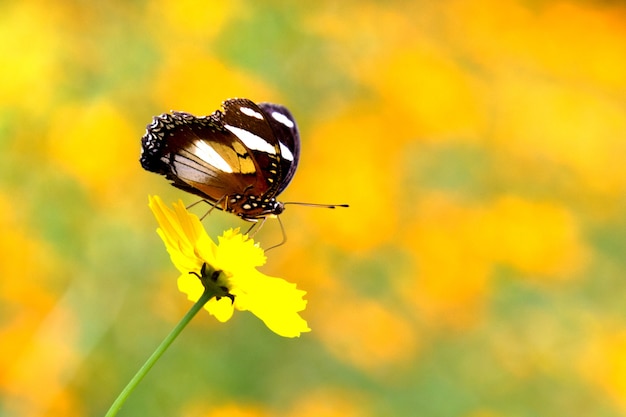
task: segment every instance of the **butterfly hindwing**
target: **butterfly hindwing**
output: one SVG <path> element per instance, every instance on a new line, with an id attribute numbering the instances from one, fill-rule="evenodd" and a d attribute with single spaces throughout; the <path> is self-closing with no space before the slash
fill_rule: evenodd
<path id="1" fill-rule="evenodd" d="M 280 150 L 281 181 L 276 192 L 278 194 L 284 190 L 294 176 L 298 164 L 300 153 L 300 139 L 298 129 L 294 118 L 287 108 L 283 106 L 271 103 L 260 103 L 259 106 L 264 113 L 278 143 Z"/>
<path id="2" fill-rule="evenodd" d="M 187 113 L 174 112 L 155 117 L 142 141 L 144 150 L 141 161 L 144 168 L 165 175 L 177 187 L 193 193 L 213 202 L 220 200 L 230 189 L 244 189 L 247 183 L 255 182 L 257 170 L 249 153 L 239 143 L 238 139 L 220 126 L 219 119 L 214 117 L 197 118 Z"/>

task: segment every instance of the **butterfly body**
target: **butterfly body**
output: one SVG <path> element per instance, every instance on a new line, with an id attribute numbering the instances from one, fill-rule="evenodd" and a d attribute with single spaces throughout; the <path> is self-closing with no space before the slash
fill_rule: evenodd
<path id="1" fill-rule="evenodd" d="M 199 117 L 183 112 L 171 112 L 154 117 L 142 139 L 142 153 L 140 161 L 144 169 L 166 176 L 174 186 L 199 196 L 208 201 L 217 208 L 234 214 L 248 221 L 257 221 L 266 217 L 281 214 L 285 207 L 276 198 L 287 186 L 293 177 L 298 163 L 300 151 L 300 138 L 294 118 L 286 108 L 277 104 L 265 103 L 256 104 L 248 99 L 231 99 L 223 102 L 223 110 L 218 110 L 210 115 Z"/>

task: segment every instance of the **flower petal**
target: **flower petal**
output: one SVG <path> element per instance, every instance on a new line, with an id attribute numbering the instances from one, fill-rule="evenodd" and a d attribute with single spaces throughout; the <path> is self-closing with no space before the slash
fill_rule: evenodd
<path id="1" fill-rule="evenodd" d="M 192 274 L 188 273 L 182 273 L 178 278 L 177 283 L 179 291 L 185 293 L 190 301 L 196 302 L 202 295 L 204 291 L 204 287 L 198 277 Z"/>
<path id="2" fill-rule="evenodd" d="M 218 300 L 215 298 L 211 299 L 205 306 L 205 309 L 219 321 L 224 322 L 228 321 L 232 316 L 234 312 L 234 307 L 232 302 L 228 297 L 223 297 Z"/>
<path id="3" fill-rule="evenodd" d="M 181 200 L 174 204 L 174 211 L 166 206 L 159 196 L 149 197 L 149 206 L 157 219 L 159 226 L 157 232 L 164 242 L 173 263 L 181 273 L 192 271 L 199 271 L 203 263 L 215 264 L 215 252 L 217 247 L 207 234 L 197 216 L 188 213 Z"/>
<path id="4" fill-rule="evenodd" d="M 246 235 L 241 234 L 238 229 L 230 229 L 224 232 L 222 236 L 218 237 L 218 246 L 216 254 L 216 266 L 220 269 L 234 273 L 251 269 L 265 264 L 266 258 L 262 249 L 251 239 Z"/>
<path id="5" fill-rule="evenodd" d="M 297 289 L 296 285 L 279 278 L 267 276 L 255 270 L 244 276 L 231 277 L 231 287 L 230 291 L 235 297 L 235 308 L 239 310 L 248 310 L 260 319 L 274 332 L 285 337 L 299 337 L 301 333 L 310 331 L 306 321 L 301 318 L 298 312 L 304 310 L 307 302 L 302 298 L 307 292 Z"/>

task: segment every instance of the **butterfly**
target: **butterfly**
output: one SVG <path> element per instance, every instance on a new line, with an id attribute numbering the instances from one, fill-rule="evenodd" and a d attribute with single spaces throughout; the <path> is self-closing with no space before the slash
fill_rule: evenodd
<path id="1" fill-rule="evenodd" d="M 175 111 L 155 116 L 142 139 L 141 165 L 145 169 L 165 176 L 175 187 L 199 196 L 216 208 L 234 214 L 247 221 L 255 222 L 283 213 L 285 203 L 280 202 L 275 199 L 290 183 L 295 173 L 300 156 L 300 138 L 295 119 L 287 108 L 281 105 L 269 103 L 256 103 L 246 98 L 236 98 L 223 101 L 221 110 L 217 110 L 210 115 L 198 117 L 188 113 Z M 322 205 L 331 208 L 348 205 Z"/>

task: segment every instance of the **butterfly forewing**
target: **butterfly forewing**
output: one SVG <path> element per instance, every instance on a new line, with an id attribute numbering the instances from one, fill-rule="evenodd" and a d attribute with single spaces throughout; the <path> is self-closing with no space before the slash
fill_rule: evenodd
<path id="1" fill-rule="evenodd" d="M 196 118 L 185 113 L 176 112 L 155 118 L 158 129 L 149 129 L 144 138 L 144 151 L 141 162 L 144 168 L 166 175 L 177 187 L 193 193 L 213 202 L 220 200 L 230 189 L 243 189 L 247 184 L 255 181 L 257 170 L 250 156 L 235 136 L 224 130 L 220 125 L 210 118 Z M 158 146 L 158 163 L 154 163 L 154 156 L 145 151 L 150 145 Z"/>
<path id="2" fill-rule="evenodd" d="M 224 102 L 224 128 L 236 136 L 245 147 L 246 151 L 251 155 L 258 170 L 257 181 L 253 184 L 249 184 L 246 191 L 250 194 L 259 197 L 276 195 L 280 181 L 282 177 L 280 159 L 280 147 L 277 139 L 264 113 L 255 103 L 247 99 L 232 99 Z"/>

